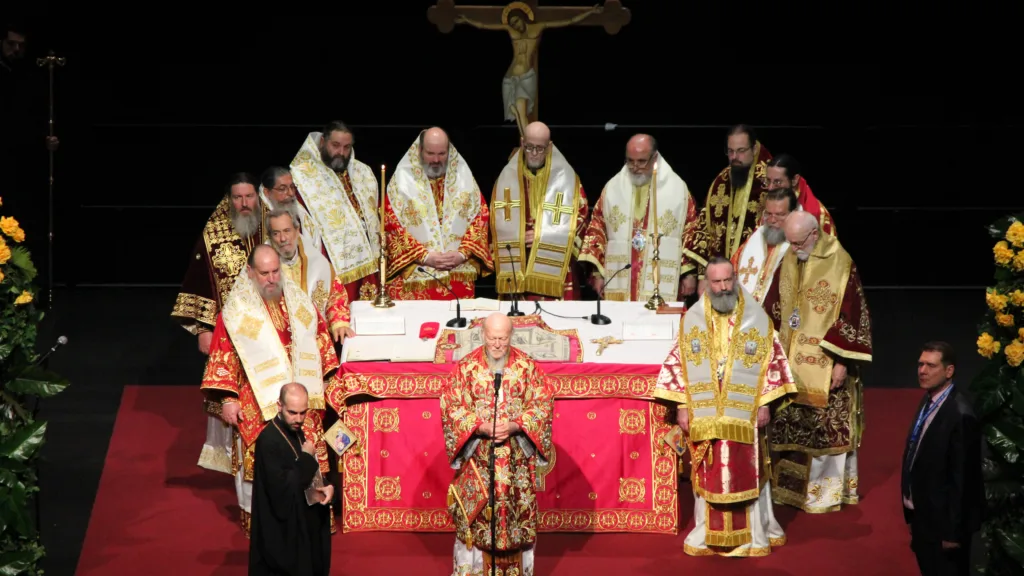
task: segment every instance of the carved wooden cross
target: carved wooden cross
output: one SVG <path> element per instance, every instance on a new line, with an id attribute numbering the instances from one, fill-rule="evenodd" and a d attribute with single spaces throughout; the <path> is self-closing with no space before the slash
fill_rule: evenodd
<path id="1" fill-rule="evenodd" d="M 436 25 L 441 33 L 450 33 L 454 28 L 457 16 L 463 16 L 482 23 L 497 25 L 502 23 L 502 14 L 507 6 L 484 6 L 456 5 L 454 0 L 438 0 L 437 4 L 427 9 L 427 20 Z M 577 23 L 580 26 L 603 26 L 606 32 L 611 35 L 617 34 L 623 26 L 630 22 L 631 16 L 629 9 L 623 7 L 620 0 L 605 0 L 602 13 L 593 15 Z M 533 12 L 538 23 L 568 20 L 591 9 L 591 7 L 539 6 L 537 0 L 523 0 L 522 4 L 527 5 Z"/>
<path id="2" fill-rule="evenodd" d="M 708 202 L 710 206 L 714 207 L 715 211 L 715 217 L 721 217 L 723 212 L 723 208 L 728 207 L 730 200 L 725 193 L 723 188 L 719 188 L 711 197 Z"/>
<path id="3" fill-rule="evenodd" d="M 521 205 L 521 200 L 511 201 L 511 190 L 507 186 L 504 190 L 504 200 L 495 200 L 494 205 L 494 210 L 504 210 L 504 221 L 508 222 L 511 221 L 511 208 L 519 208 Z"/>
<path id="4" fill-rule="evenodd" d="M 561 214 L 571 215 L 573 212 L 573 207 L 570 205 L 562 205 L 564 192 L 557 192 L 555 203 L 542 203 L 542 210 L 550 210 L 552 213 L 552 225 L 559 225 Z"/>
<path id="5" fill-rule="evenodd" d="M 617 339 L 612 336 L 607 336 L 602 338 L 589 340 L 590 342 L 598 345 L 596 353 L 597 356 L 601 356 L 603 352 L 609 345 L 616 344 L 620 344 L 624 342 L 623 340 Z"/>
<path id="6" fill-rule="evenodd" d="M 750 275 L 757 274 L 759 268 L 754 265 L 754 258 L 750 257 L 746 267 L 739 269 L 736 273 L 743 276 L 742 283 L 746 284 Z"/>

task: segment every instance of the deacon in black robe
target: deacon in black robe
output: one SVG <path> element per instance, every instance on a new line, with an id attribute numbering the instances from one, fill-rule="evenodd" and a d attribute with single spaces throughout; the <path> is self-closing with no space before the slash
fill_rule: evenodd
<path id="1" fill-rule="evenodd" d="M 302 451 L 302 433 L 287 425 L 279 413 L 264 429 L 256 439 L 252 503 L 252 516 L 249 563 L 249 576 L 329 576 L 331 555 L 329 504 L 307 504 L 305 491 L 310 485 L 319 467 L 316 457 Z"/>

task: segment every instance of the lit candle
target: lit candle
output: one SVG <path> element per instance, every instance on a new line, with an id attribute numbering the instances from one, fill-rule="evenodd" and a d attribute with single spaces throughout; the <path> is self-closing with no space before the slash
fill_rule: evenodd
<path id="1" fill-rule="evenodd" d="M 380 191 L 380 230 L 381 238 L 384 239 L 385 204 L 385 193 L 386 171 L 386 166 L 382 164 L 381 168 Z"/>

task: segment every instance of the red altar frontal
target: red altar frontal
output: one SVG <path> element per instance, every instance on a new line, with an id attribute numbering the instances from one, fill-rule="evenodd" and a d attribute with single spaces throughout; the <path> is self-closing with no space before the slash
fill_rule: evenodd
<path id="1" fill-rule="evenodd" d="M 677 534 L 677 454 L 662 440 L 670 429 L 666 406 L 651 401 L 659 366 L 644 364 L 572 363 L 541 363 L 556 387 L 555 414 L 552 431 L 556 455 L 550 466 L 543 471 L 542 490 L 537 494 L 540 511 L 539 530 L 547 532 L 623 532 Z M 343 455 L 343 531 L 455 531 L 446 508 L 447 489 L 454 473 L 447 463 L 439 409 L 439 397 L 453 364 L 370 362 L 343 363 L 341 385 L 327 391 L 349 405 L 343 418 L 359 442 Z"/>

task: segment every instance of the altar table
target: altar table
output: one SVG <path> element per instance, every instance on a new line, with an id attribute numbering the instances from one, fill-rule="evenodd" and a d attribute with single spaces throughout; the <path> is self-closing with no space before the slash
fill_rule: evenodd
<path id="1" fill-rule="evenodd" d="M 595 312 L 595 301 L 543 302 L 540 316 L 552 330 L 577 329 L 583 349 L 583 363 L 538 363 L 556 388 L 552 433 L 556 456 L 543 477 L 543 490 L 537 493 L 540 513 L 537 530 L 545 532 L 622 532 L 676 534 L 678 529 L 677 496 L 677 454 L 662 440 L 671 428 L 666 405 L 652 401 L 657 373 L 676 340 L 629 340 L 607 347 L 599 357 L 591 340 L 607 336 L 622 339 L 622 323 L 654 318 L 678 324 L 679 315 L 657 315 L 636 302 L 602 302 L 602 311 L 613 323 L 599 327 L 581 318 Z M 454 365 L 426 362 L 342 362 L 340 384 L 327 389 L 334 400 L 348 405 L 343 418 L 359 442 L 342 456 L 343 531 L 403 531 L 434 532 L 455 531 L 446 508 L 447 488 L 454 474 L 447 462 L 439 410 L 439 395 Z M 417 342 L 421 323 L 432 321 L 444 323 L 455 316 L 448 301 L 397 301 L 392 309 L 374 309 L 369 301 L 356 301 L 351 309 L 357 332 L 359 317 L 389 315 L 405 317 L 405 335 L 354 337 L 389 339 L 398 342 Z M 493 312 L 462 312 L 469 321 Z M 528 314 L 534 312 L 534 303 L 522 302 L 519 309 Z M 509 311 L 509 302 L 501 303 L 501 312 Z"/>

